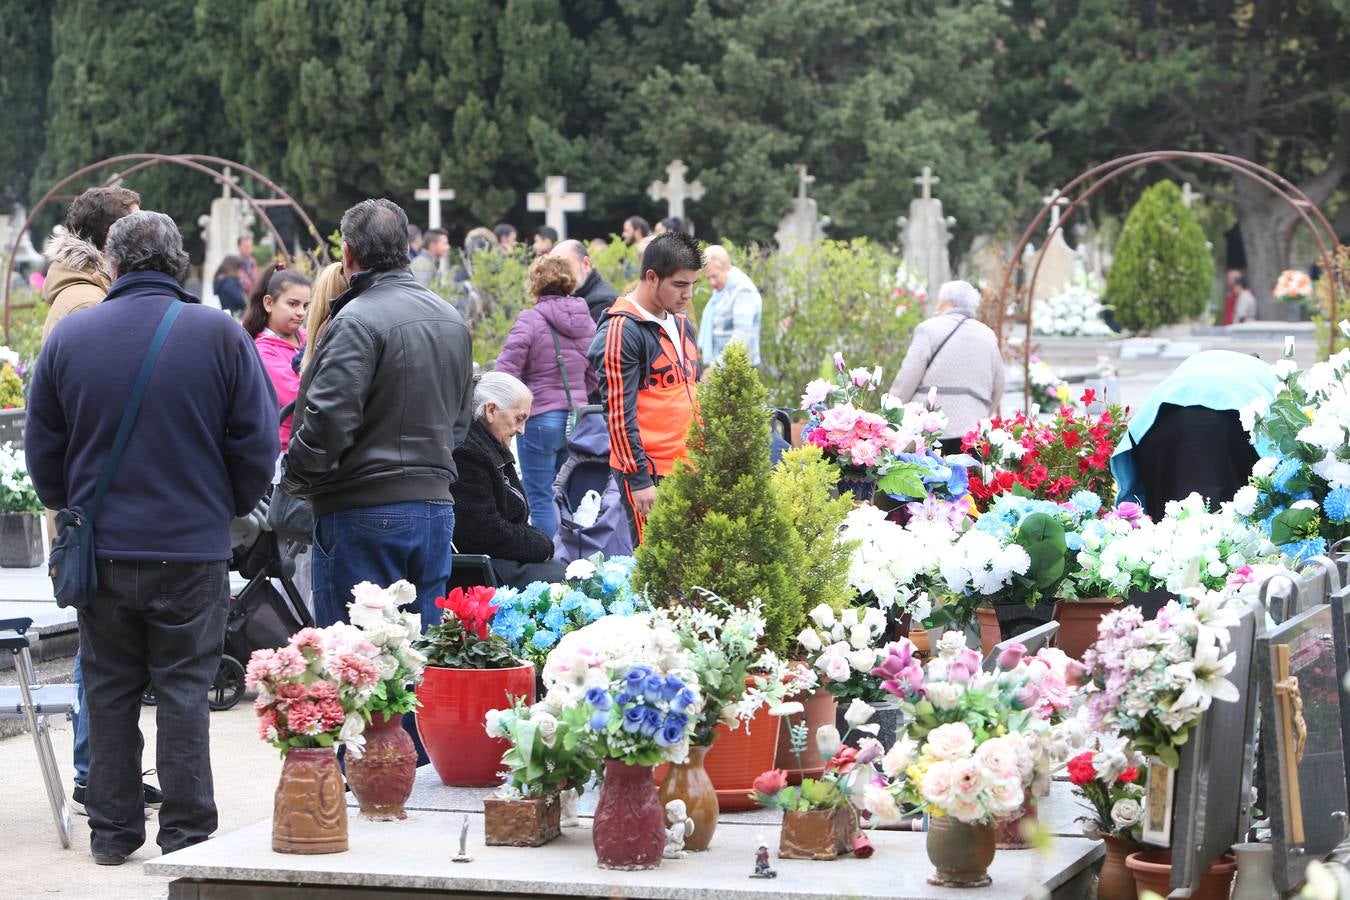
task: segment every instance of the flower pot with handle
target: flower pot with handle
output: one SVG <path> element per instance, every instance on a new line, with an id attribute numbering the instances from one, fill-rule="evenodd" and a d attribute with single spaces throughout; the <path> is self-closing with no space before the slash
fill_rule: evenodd
<path id="1" fill-rule="evenodd" d="M 344 852 L 348 849 L 348 819 L 343 780 L 334 748 L 294 748 L 287 751 L 274 799 L 272 846 L 273 852 L 297 854 L 320 854 Z"/>
<path id="2" fill-rule="evenodd" d="M 561 805 L 557 794 L 541 798 L 529 798 L 508 800 L 491 797 L 484 798 L 484 812 L 485 844 L 492 846 L 539 847 L 561 835 Z"/>
<path id="3" fill-rule="evenodd" d="M 1127 857 L 1126 864 L 1134 876 L 1138 892 L 1152 891 L 1166 898 L 1171 891 L 1172 852 L 1168 850 L 1146 850 L 1133 853 Z M 1228 900 L 1236 866 L 1233 855 L 1224 855 L 1217 860 L 1202 874 L 1198 888 L 1192 896 L 1194 900 Z"/>
<path id="4" fill-rule="evenodd" d="M 631 765 L 615 759 L 606 759 L 605 775 L 593 821 L 592 835 L 599 868 L 626 870 L 654 869 L 661 865 L 665 842 L 665 825 L 664 810 L 659 800 L 651 766 Z"/>
<path id="5" fill-rule="evenodd" d="M 761 708 L 749 722 L 741 723 L 737 729 L 731 731 L 724 723 L 717 726 L 715 739 L 704 761 L 704 767 L 713 784 L 721 811 L 742 811 L 755 808 L 756 803 L 748 797 L 755 779 L 766 770 L 772 769 L 778 746 L 781 719 L 770 715 L 767 706 Z"/>
<path id="6" fill-rule="evenodd" d="M 44 559 L 44 547 L 41 518 L 39 514 L 27 512 L 0 512 L 0 567 L 11 568 L 29 568 L 41 565 Z"/>
<path id="7" fill-rule="evenodd" d="M 1119 601 L 1113 598 L 1082 598 L 1074 600 L 1061 600 L 1055 603 L 1053 617 L 1060 625 L 1055 637 L 1055 646 L 1073 659 L 1081 660 L 1084 652 L 1097 640 L 1099 623 L 1102 617 L 1118 608 Z"/>
<path id="8" fill-rule="evenodd" d="M 1098 876 L 1097 897 L 1101 900 L 1138 900 L 1138 893 L 1134 876 L 1126 864 L 1127 856 L 1141 850 L 1140 844 L 1129 838 L 1115 835 L 1103 835 L 1105 854 L 1103 865 Z"/>
<path id="9" fill-rule="evenodd" d="M 509 747 L 508 741 L 487 737 L 484 722 L 487 711 L 511 706 L 512 698 L 521 697 L 531 705 L 535 699 L 534 667 L 528 663 L 516 667 L 497 669 L 456 669 L 434 666 L 426 667 L 416 693 L 421 704 L 416 713 L 417 728 L 430 760 L 443 783 L 450 786 L 485 787 L 500 783 L 501 758 Z"/>
<path id="10" fill-rule="evenodd" d="M 365 742 L 363 754 L 359 757 L 349 753 L 346 760 L 346 773 L 349 785 L 360 806 L 362 817 L 379 821 L 401 820 L 406 818 L 404 806 L 411 794 L 416 773 L 417 754 L 411 736 L 402 726 L 402 716 L 376 712 L 364 732 Z"/>
<path id="11" fill-rule="evenodd" d="M 995 829 L 991 824 L 973 825 L 964 823 L 949 815 L 933 815 L 926 838 L 927 855 L 936 870 L 927 883 L 940 887 L 971 888 L 985 887 L 992 883 L 987 869 L 995 857 Z"/>
<path id="12" fill-rule="evenodd" d="M 779 727 L 778 744 L 772 768 L 782 769 L 787 773 L 789 784 L 800 784 L 803 777 L 818 778 L 824 771 L 824 761 L 816 745 L 815 735 L 819 727 L 836 723 L 837 700 L 822 686 L 808 696 L 793 698 L 804 704 L 805 725 L 807 730 L 806 747 L 800 755 L 792 752 L 791 739 L 791 726 L 795 717 L 786 718 Z"/>
<path id="13" fill-rule="evenodd" d="M 778 856 L 783 859 L 821 860 L 833 860 L 850 852 L 856 825 L 852 809 L 846 808 L 784 812 Z"/>
<path id="14" fill-rule="evenodd" d="M 663 809 L 667 803 L 677 799 L 684 801 L 687 815 L 695 823 L 695 830 L 685 838 L 684 849 L 688 851 L 703 851 L 708 849 L 716 828 L 719 811 L 718 795 L 704 765 L 709 747 L 690 746 L 688 762 L 681 764 L 672 764 L 665 773 L 658 792 L 659 801 Z"/>

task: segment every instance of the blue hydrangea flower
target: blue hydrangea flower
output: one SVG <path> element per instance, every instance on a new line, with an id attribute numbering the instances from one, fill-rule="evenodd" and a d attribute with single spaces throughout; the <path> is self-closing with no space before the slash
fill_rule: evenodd
<path id="1" fill-rule="evenodd" d="M 544 628 L 536 630 L 530 642 L 537 648 L 545 650 L 549 649 L 557 643 L 558 639 L 557 633 Z"/>
<path id="2" fill-rule="evenodd" d="M 612 561 L 607 561 L 601 570 L 603 588 L 606 594 L 613 593 L 626 584 L 629 579 L 629 571 L 627 566 L 616 564 Z"/>
<path id="3" fill-rule="evenodd" d="M 1302 464 L 1299 460 L 1292 458 L 1281 459 L 1277 465 L 1272 475 L 1273 486 L 1278 490 L 1285 491 L 1289 481 L 1299 474 L 1302 468 Z"/>
<path id="4" fill-rule="evenodd" d="M 1070 499 L 1071 503 L 1080 514 L 1087 515 L 1094 515 L 1101 509 L 1101 501 L 1099 496 L 1094 492 L 1083 490 L 1074 493 Z"/>
<path id="5" fill-rule="evenodd" d="M 529 619 L 516 607 L 502 607 L 491 623 L 491 631 L 500 636 L 509 643 L 514 644 L 520 641 L 524 636 Z"/>
<path id="6" fill-rule="evenodd" d="M 558 605 L 554 605 L 549 608 L 542 617 L 542 621 L 545 627 L 556 632 L 560 632 L 564 629 L 566 622 L 566 616 L 562 608 Z"/>
<path id="7" fill-rule="evenodd" d="M 1323 502 L 1323 507 L 1329 520 L 1334 522 L 1341 523 L 1350 520 L 1350 489 L 1342 488 L 1337 488 L 1330 491 Z"/>
<path id="8" fill-rule="evenodd" d="M 1281 553 L 1295 564 L 1315 556 L 1327 553 L 1327 544 L 1324 538 L 1318 537 L 1292 542 L 1281 546 Z"/>

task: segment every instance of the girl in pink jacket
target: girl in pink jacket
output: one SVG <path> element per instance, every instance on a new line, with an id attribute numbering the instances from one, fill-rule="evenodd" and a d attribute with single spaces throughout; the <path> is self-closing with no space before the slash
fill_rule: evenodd
<path id="1" fill-rule="evenodd" d="M 253 339 L 261 360 L 275 388 L 280 409 L 296 400 L 299 384 L 298 361 L 305 345 L 304 321 L 310 298 L 311 285 L 309 279 L 299 271 L 285 267 L 283 263 L 274 263 L 263 272 L 245 310 L 243 326 Z M 292 417 L 288 416 L 278 427 L 282 453 L 287 449 L 292 428 Z"/>

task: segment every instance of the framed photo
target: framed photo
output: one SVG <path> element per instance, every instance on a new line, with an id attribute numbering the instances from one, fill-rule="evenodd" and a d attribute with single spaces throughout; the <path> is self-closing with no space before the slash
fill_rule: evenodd
<path id="1" fill-rule="evenodd" d="M 1175 771 L 1155 757 L 1150 757 L 1147 764 L 1147 784 L 1144 807 L 1141 838 L 1143 843 L 1163 847 L 1171 847 L 1171 838 L 1175 789 Z"/>

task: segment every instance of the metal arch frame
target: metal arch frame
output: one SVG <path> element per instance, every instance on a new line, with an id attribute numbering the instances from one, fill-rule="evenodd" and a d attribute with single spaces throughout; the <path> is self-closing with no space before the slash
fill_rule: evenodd
<path id="1" fill-rule="evenodd" d="M 1339 245 L 1335 230 L 1320 209 L 1298 188 L 1276 172 L 1249 160 L 1226 154 L 1189 151 L 1150 151 L 1119 157 L 1082 173 L 1060 189 L 1058 195 L 1067 199 L 1072 191 L 1081 189 L 1081 193 L 1064 209 L 1058 222 L 1049 230 L 1024 288 L 1027 298 L 1023 359 L 1024 377 L 1024 409 L 1030 409 L 1030 361 L 1032 349 L 1032 313 L 1034 305 L 1034 288 L 1046 250 L 1056 233 L 1062 231 L 1071 216 L 1091 197 L 1108 184 L 1131 171 L 1145 166 L 1176 160 L 1189 160 L 1214 164 L 1254 181 L 1285 201 L 1310 229 L 1331 274 L 1329 319 L 1335 322 L 1340 281 L 1332 265 L 1334 249 Z M 1014 275 L 1025 268 L 1022 254 L 1050 212 L 1050 206 L 1041 209 L 1024 231 L 1016 246 L 998 292 L 998 335 L 1002 342 L 1007 314 L 1008 290 Z M 1335 353 L 1337 328 L 1330 328 L 1329 353 Z M 1317 222 L 1308 216 L 1310 210 Z"/>
<path id="2" fill-rule="evenodd" d="M 11 310 L 32 308 L 35 304 L 10 305 L 10 286 L 15 258 L 23 238 L 42 209 L 64 188 L 72 182 L 89 174 L 112 165 L 132 161 L 136 163 L 125 171 L 113 173 L 103 184 L 110 185 L 127 175 L 158 165 L 168 163 L 184 167 L 210 176 L 212 180 L 224 185 L 247 203 L 272 235 L 283 259 L 289 259 L 290 255 L 281 236 L 263 207 L 250 193 L 225 177 L 224 168 L 235 168 L 263 183 L 298 214 L 322 253 L 326 247 L 313 222 L 299 203 L 284 190 L 257 170 L 238 162 L 214 156 L 195 154 L 134 153 L 117 155 L 80 168 L 56 182 L 35 205 L 16 234 L 6 258 L 3 272 L 0 276 L 0 302 L 3 306 L 3 328 L 8 340 Z M 205 165 L 202 161 L 221 165 L 220 171 Z"/>

